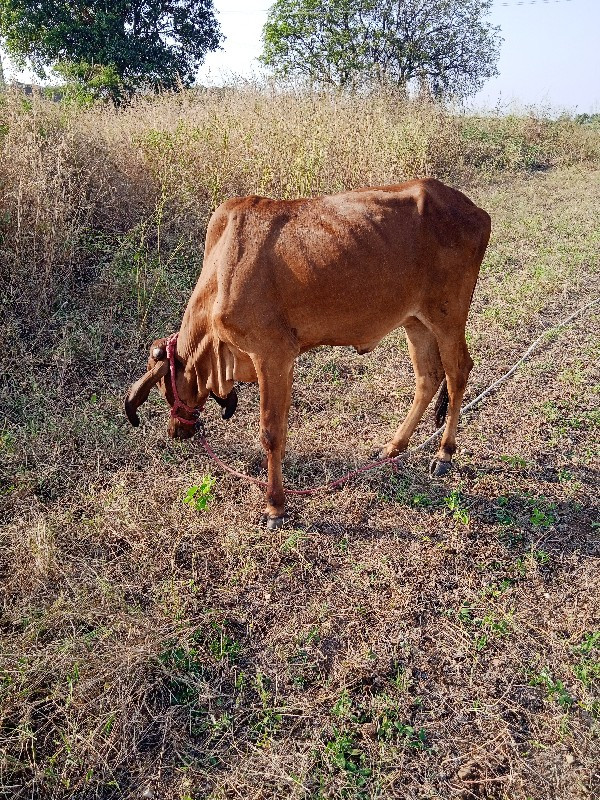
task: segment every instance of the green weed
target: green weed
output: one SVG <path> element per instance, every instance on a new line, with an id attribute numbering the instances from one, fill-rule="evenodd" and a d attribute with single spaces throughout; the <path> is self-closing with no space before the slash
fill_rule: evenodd
<path id="1" fill-rule="evenodd" d="M 545 508 L 541 508 L 533 504 L 531 509 L 530 520 L 531 524 L 535 527 L 548 527 L 555 523 L 555 519 L 556 519 L 551 506 Z"/>
<path id="2" fill-rule="evenodd" d="M 332 708 L 332 714 L 341 720 L 347 720 L 351 718 L 351 714 L 352 702 L 348 693 L 347 690 L 344 690 Z"/>
<path id="3" fill-rule="evenodd" d="M 407 670 L 403 666 L 396 664 L 394 667 L 391 682 L 399 691 L 403 693 L 408 691 L 410 684 L 410 679 Z"/>
<path id="4" fill-rule="evenodd" d="M 501 455 L 501 460 L 507 463 L 514 468 L 523 469 L 527 466 L 527 461 L 523 457 L 516 455 Z"/>
<path id="5" fill-rule="evenodd" d="M 592 653 L 597 650 L 600 656 L 600 631 L 597 631 L 584 634 L 581 642 L 573 648 L 573 652 L 579 656 L 579 660 L 573 667 L 573 672 L 576 678 L 588 689 L 595 683 L 600 681 L 600 659 L 591 657 Z"/>
<path id="6" fill-rule="evenodd" d="M 514 524 L 515 520 L 511 513 L 508 511 L 509 498 L 505 497 L 499 497 L 497 500 L 497 504 L 495 508 L 495 513 L 496 521 L 501 525 L 508 526 Z"/>
<path id="7" fill-rule="evenodd" d="M 499 598 L 509 589 L 513 586 L 514 582 L 511 578 L 503 578 L 500 582 L 487 585 L 482 591 L 480 596 L 483 598 L 489 597 L 494 598 Z"/>
<path id="8" fill-rule="evenodd" d="M 392 475 L 389 480 L 385 490 L 382 494 L 382 499 L 394 502 L 417 509 L 426 509 L 430 507 L 434 504 L 433 498 L 425 492 L 421 491 L 415 491 L 414 482 L 409 478 Z"/>
<path id="9" fill-rule="evenodd" d="M 530 569 L 534 569 L 536 566 L 548 566 L 551 559 L 550 554 L 546 551 L 539 549 L 533 548 L 530 552 L 523 554 L 516 559 L 514 563 L 514 570 L 519 577 L 525 577 Z"/>
<path id="10" fill-rule="evenodd" d="M 391 708 L 386 710 L 378 717 L 377 724 L 377 736 L 380 741 L 397 742 L 403 742 L 408 749 L 419 750 L 424 750 L 428 748 L 427 735 L 424 728 L 417 728 L 403 721 L 396 710 Z"/>
<path id="11" fill-rule="evenodd" d="M 215 622 L 212 622 L 210 626 L 211 630 L 211 634 L 207 642 L 209 651 L 214 658 L 219 661 L 226 660 L 230 662 L 235 662 L 241 653 L 242 648 L 240 644 L 227 634 L 223 624 Z"/>
<path id="12" fill-rule="evenodd" d="M 452 512 L 452 518 L 464 525 L 468 525 L 470 521 L 470 515 L 464 503 L 463 498 L 459 489 L 454 489 L 444 498 L 444 502 L 448 510 Z"/>
<path id="13" fill-rule="evenodd" d="M 529 524 L 536 528 L 549 527 L 557 522 L 556 506 L 544 497 L 538 497 L 528 493 L 497 497 L 494 509 L 495 518 L 498 524 L 508 527 L 513 526 L 524 528 Z"/>
<path id="14" fill-rule="evenodd" d="M 13 454 L 15 451 L 16 440 L 14 435 L 10 432 L 5 430 L 0 435 L 0 450 L 4 450 L 6 454 Z"/>
<path id="15" fill-rule="evenodd" d="M 513 619 L 513 611 L 506 612 L 500 615 L 492 611 L 490 611 L 480 616 L 472 609 L 470 605 L 465 604 L 458 609 L 455 613 L 459 622 L 467 628 L 471 629 L 475 649 L 479 651 L 484 649 L 492 639 L 509 635 L 512 631 Z M 450 616 L 452 612 L 448 612 Z"/>
<path id="16" fill-rule="evenodd" d="M 298 546 L 301 542 L 307 538 L 307 536 L 305 532 L 301 530 L 293 529 L 290 533 L 286 540 L 282 543 L 280 547 L 281 551 L 285 553 L 297 550 Z"/>
<path id="17" fill-rule="evenodd" d="M 254 687 L 260 699 L 261 709 L 254 713 L 250 727 L 251 737 L 259 747 L 268 747 L 272 738 L 277 732 L 281 726 L 283 719 L 283 715 L 280 710 L 273 707 L 271 691 L 270 689 L 271 685 L 270 679 L 259 670 L 255 674 Z"/>
<path id="18" fill-rule="evenodd" d="M 595 631 L 584 635 L 581 642 L 575 649 L 576 652 L 588 655 L 594 649 L 600 649 L 600 631 Z"/>
<path id="19" fill-rule="evenodd" d="M 212 490 L 216 483 L 216 479 L 209 474 L 203 476 L 199 485 L 193 485 L 187 489 L 183 499 L 183 503 L 193 508 L 197 511 L 204 511 L 210 503 L 214 501 L 214 496 Z"/>
<path id="20" fill-rule="evenodd" d="M 193 645 L 171 643 L 158 655 L 158 660 L 164 667 L 167 673 L 166 684 L 171 700 L 171 705 L 196 706 L 198 698 L 198 692 L 195 685 L 199 678 L 203 676 L 204 670 L 201 661 L 201 651 Z"/>
<path id="21" fill-rule="evenodd" d="M 543 687 L 546 692 L 547 699 L 553 699 L 563 708 L 568 709 L 575 704 L 575 700 L 568 691 L 561 680 L 555 680 L 552 676 L 548 668 L 544 667 L 538 672 L 528 671 L 528 676 L 530 685 Z"/>
<path id="22" fill-rule="evenodd" d="M 327 759 L 331 765 L 344 773 L 348 782 L 352 787 L 361 788 L 365 786 L 372 774 L 372 770 L 368 767 L 366 754 L 358 747 L 352 733 L 333 728 L 333 738 L 326 743 L 325 748 Z"/>
<path id="23" fill-rule="evenodd" d="M 600 661 L 592 659 L 588 659 L 582 658 L 578 663 L 573 666 L 573 672 L 575 676 L 585 687 L 590 688 L 593 683 L 600 681 Z"/>

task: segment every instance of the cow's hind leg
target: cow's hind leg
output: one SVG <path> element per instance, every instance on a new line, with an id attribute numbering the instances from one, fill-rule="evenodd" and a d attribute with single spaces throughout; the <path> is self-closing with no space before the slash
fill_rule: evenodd
<path id="1" fill-rule="evenodd" d="M 449 400 L 446 424 L 438 452 L 432 464 L 432 475 L 437 477 L 445 474 L 450 468 L 451 461 L 456 449 L 456 435 L 460 411 L 466 385 L 473 363 L 467 348 L 463 329 L 459 336 L 450 338 L 444 331 L 440 331 L 438 337 L 439 349 L 446 377 Z"/>
<path id="2" fill-rule="evenodd" d="M 267 502 L 264 517 L 269 529 L 276 529 L 285 522 L 285 497 L 282 476 L 282 459 L 285 446 L 291 395 L 293 361 L 278 360 L 274 362 L 257 358 L 255 362 L 259 384 L 260 396 L 260 441 L 266 453 L 268 475 Z"/>
<path id="3" fill-rule="evenodd" d="M 409 351 L 413 366 L 415 377 L 415 393 L 412 405 L 406 417 L 397 430 L 392 440 L 385 445 L 378 455 L 380 458 L 393 457 L 397 455 L 408 447 L 409 440 L 444 377 L 444 371 L 435 335 L 421 322 L 417 318 L 412 318 L 404 324 L 406 333 Z"/>

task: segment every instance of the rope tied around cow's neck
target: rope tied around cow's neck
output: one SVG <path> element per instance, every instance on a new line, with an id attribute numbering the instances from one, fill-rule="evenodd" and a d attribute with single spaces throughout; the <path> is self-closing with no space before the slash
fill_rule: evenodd
<path id="1" fill-rule="evenodd" d="M 198 426 L 199 422 L 199 415 L 202 410 L 202 407 L 190 407 L 181 400 L 178 393 L 176 382 L 176 373 L 175 366 L 176 348 L 179 332 L 177 332 L 170 336 L 167 342 L 166 352 L 169 365 L 169 371 L 171 383 L 171 389 L 174 401 L 171 407 L 170 412 L 171 417 L 181 424 L 188 425 Z M 180 409 L 191 415 L 193 419 L 189 419 L 177 415 Z"/>
<path id="2" fill-rule="evenodd" d="M 355 470 L 349 472 L 339 478 L 330 481 L 318 486 L 302 490 L 285 488 L 285 493 L 293 495 L 310 495 L 325 491 L 330 491 L 346 483 L 361 474 L 390 465 L 396 470 L 400 460 L 422 450 L 443 432 L 445 425 L 442 425 L 433 433 L 417 446 L 409 449 L 396 456 L 385 458 L 370 462 Z M 566 326 L 579 315 L 600 302 L 600 297 L 578 309 L 560 322 L 544 330 L 534 341 L 516 362 L 501 376 L 470 402 L 460 410 L 460 417 L 473 408 L 489 395 L 500 385 L 505 382 L 551 332 L 558 330 Z M 200 441 L 209 457 L 225 471 L 234 476 L 264 488 L 268 488 L 268 483 L 264 481 L 232 468 L 217 456 L 209 443 L 201 421 L 198 426 Z"/>

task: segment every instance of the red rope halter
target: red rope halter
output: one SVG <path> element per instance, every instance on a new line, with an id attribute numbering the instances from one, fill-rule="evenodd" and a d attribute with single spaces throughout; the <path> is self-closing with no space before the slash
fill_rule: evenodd
<path id="1" fill-rule="evenodd" d="M 178 332 L 169 337 L 167 341 L 167 358 L 169 362 L 170 372 L 171 386 L 174 402 L 170 410 L 170 416 L 182 424 L 196 426 L 198 422 L 198 418 L 200 413 L 204 407 L 191 407 L 185 404 L 180 398 L 177 391 L 175 371 L 175 365 L 176 345 L 178 337 Z M 178 415 L 179 410 L 183 410 L 194 417 L 192 419 L 188 419 Z"/>

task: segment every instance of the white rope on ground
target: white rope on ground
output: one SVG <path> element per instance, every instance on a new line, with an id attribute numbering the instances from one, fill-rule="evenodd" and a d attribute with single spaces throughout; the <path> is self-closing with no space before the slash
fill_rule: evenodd
<path id="1" fill-rule="evenodd" d="M 554 331 L 564 327 L 568 324 L 577 316 L 600 302 L 600 297 L 594 300 L 574 312 L 562 321 L 546 329 L 530 346 L 521 357 L 507 372 L 494 382 L 467 405 L 461 408 L 460 413 L 460 417 L 479 403 L 482 399 L 489 395 L 494 389 L 507 380 L 537 347 L 548 334 Z M 410 449 L 406 451 L 407 455 L 421 450 L 430 442 L 434 440 L 439 434 L 443 432 L 445 425 L 443 425 L 416 447 Z M 400 458 L 401 455 L 395 458 Z"/>

